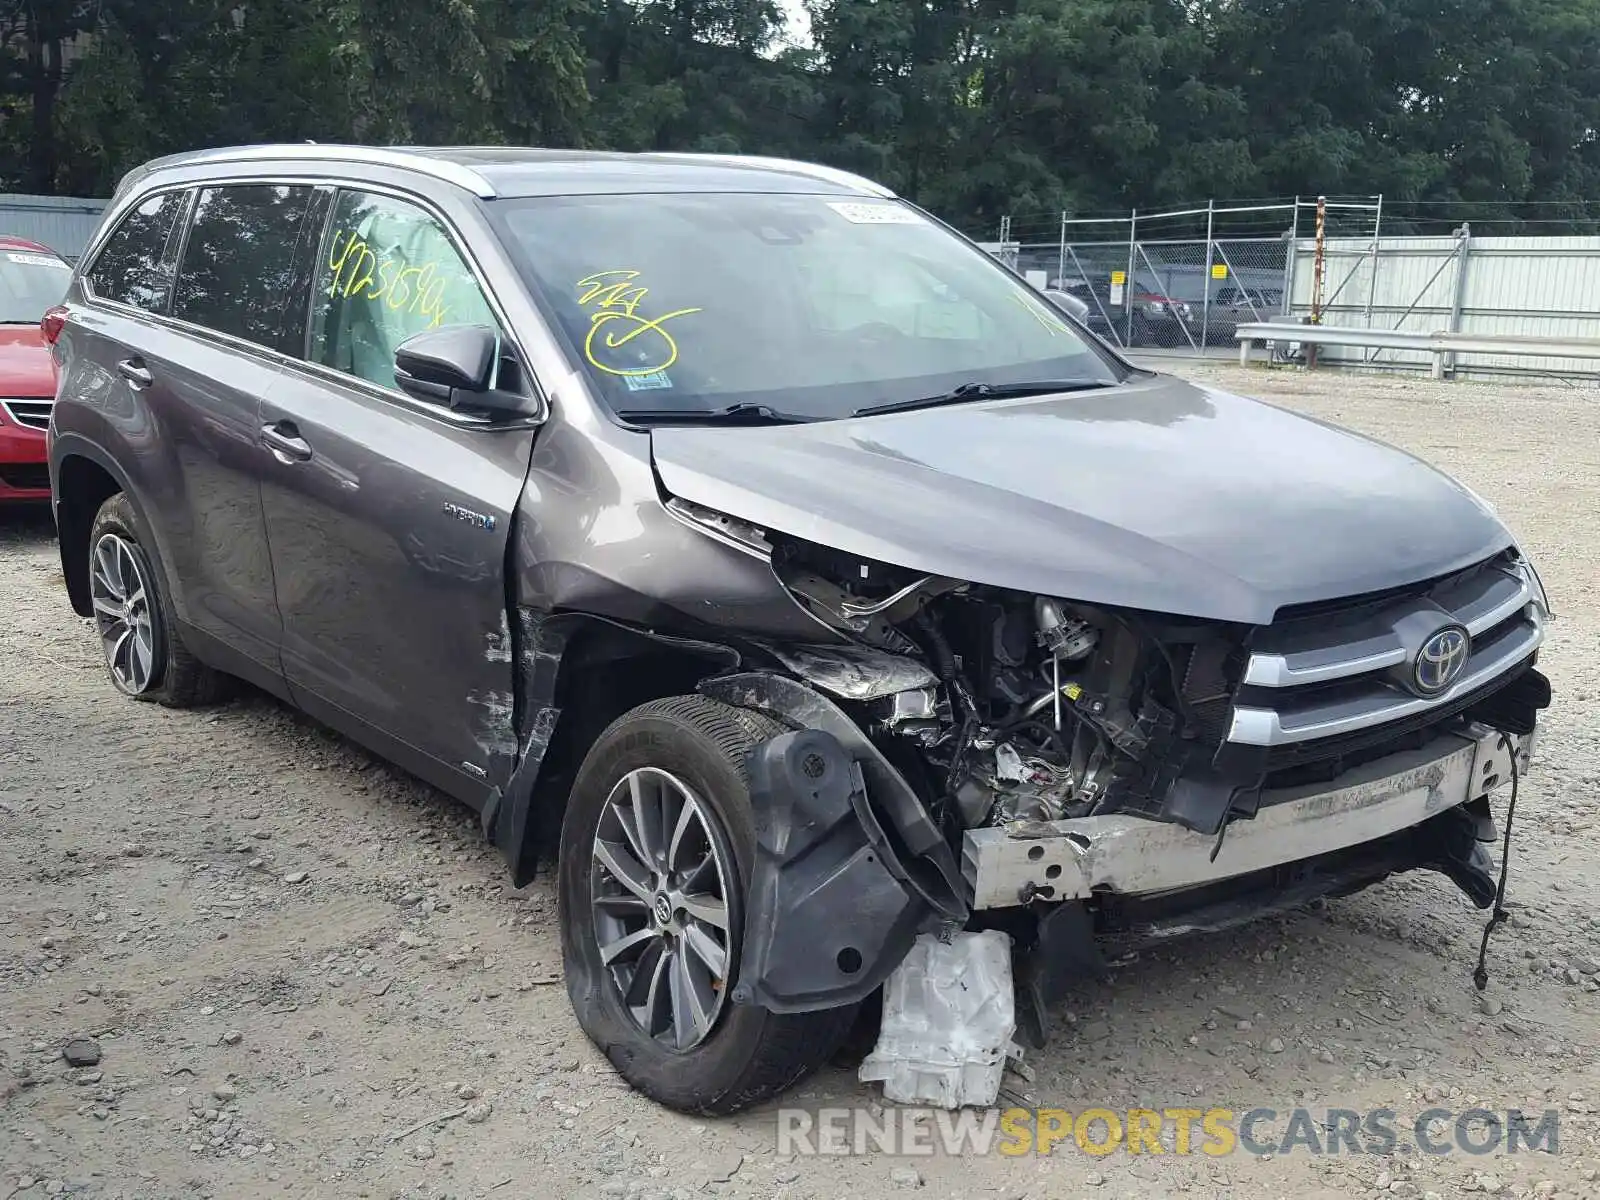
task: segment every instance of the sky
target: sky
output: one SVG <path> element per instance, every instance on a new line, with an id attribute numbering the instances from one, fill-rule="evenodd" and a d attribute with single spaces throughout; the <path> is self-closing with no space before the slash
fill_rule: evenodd
<path id="1" fill-rule="evenodd" d="M 809 39 L 809 21 L 801 0 L 780 0 L 780 6 L 783 10 L 787 19 L 784 40 L 795 45 L 804 45 Z"/>

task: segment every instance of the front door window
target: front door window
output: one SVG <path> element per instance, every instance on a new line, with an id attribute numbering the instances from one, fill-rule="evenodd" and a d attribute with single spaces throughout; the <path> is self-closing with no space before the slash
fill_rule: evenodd
<path id="1" fill-rule="evenodd" d="M 310 360 L 385 387 L 395 388 L 394 352 L 401 342 L 418 332 L 446 325 L 498 325 L 476 280 L 440 223 L 417 205 L 384 196 L 347 191 L 339 197 L 319 264 L 313 308 L 310 347 Z"/>

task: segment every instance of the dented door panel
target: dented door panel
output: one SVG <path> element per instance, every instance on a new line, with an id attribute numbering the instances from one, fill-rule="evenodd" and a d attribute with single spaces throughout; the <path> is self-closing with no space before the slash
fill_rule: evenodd
<path id="1" fill-rule="evenodd" d="M 273 461 L 265 472 L 263 495 L 284 630 L 283 666 L 291 690 L 314 695 L 474 781 L 496 787 L 508 778 L 515 756 L 512 643 L 507 621 L 505 565 L 512 520 L 535 436 L 533 428 L 470 428 L 373 394 L 365 385 L 307 369 L 289 370 L 263 410 L 263 423 L 291 422 L 312 453 L 303 461 Z"/>

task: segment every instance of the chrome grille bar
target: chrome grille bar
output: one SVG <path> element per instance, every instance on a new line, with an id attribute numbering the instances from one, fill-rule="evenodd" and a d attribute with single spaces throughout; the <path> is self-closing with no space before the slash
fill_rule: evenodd
<path id="1" fill-rule="evenodd" d="M 1301 707 L 1275 709 L 1235 706 L 1227 740 L 1240 744 L 1269 747 L 1331 737 L 1397 721 L 1445 705 L 1488 684 L 1532 656 L 1544 639 L 1544 622 L 1536 612 L 1476 650 L 1458 682 L 1442 694 L 1427 698 L 1415 696 L 1383 682 L 1371 689 L 1358 689 L 1354 695 L 1339 695 Z"/>
<path id="2" fill-rule="evenodd" d="M 1424 593 L 1347 617 L 1287 622 L 1283 627 L 1260 631 L 1241 678 L 1242 692 L 1230 716 L 1228 742 L 1259 747 L 1279 747 L 1361 731 L 1444 707 L 1486 686 L 1532 657 L 1544 639 L 1542 592 L 1523 563 L 1489 565 L 1442 582 Z M 1452 624 L 1467 629 L 1472 650 L 1460 678 L 1440 695 L 1423 696 L 1401 684 L 1395 669 L 1405 667 L 1418 651 L 1417 630 L 1441 629 Z"/>

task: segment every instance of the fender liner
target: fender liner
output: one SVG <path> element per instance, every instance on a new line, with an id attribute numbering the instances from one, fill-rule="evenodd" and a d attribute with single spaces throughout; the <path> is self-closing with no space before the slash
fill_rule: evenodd
<path id="1" fill-rule="evenodd" d="M 806 1012 L 858 1003 L 878 988 L 905 957 L 919 931 L 936 918 L 905 873 L 868 804 L 861 767 L 832 734 L 814 728 L 788 732 L 751 750 L 748 761 L 757 841 L 737 980 L 731 994 L 734 1003 L 755 1005 L 777 1013 Z"/>
<path id="2" fill-rule="evenodd" d="M 846 713 L 818 692 L 790 678 L 767 672 L 747 672 L 708 678 L 698 686 L 702 694 L 730 705 L 758 710 L 798 729 L 819 729 L 832 735 L 860 767 L 870 807 L 886 831 L 908 878 L 930 909 L 948 921 L 964 924 L 970 915 L 965 881 L 949 843 L 911 785 Z"/>
<path id="3" fill-rule="evenodd" d="M 795 680 L 762 671 L 703 680 L 699 690 L 711 698 L 771 715 L 798 729 L 752 749 L 748 762 L 757 839 L 739 970 L 731 996 L 735 1003 L 755 1005 L 781 1014 L 853 1005 L 877 990 L 904 958 L 919 932 L 966 924 L 970 911 L 954 854 L 914 790 L 847 715 L 827 699 Z"/>

